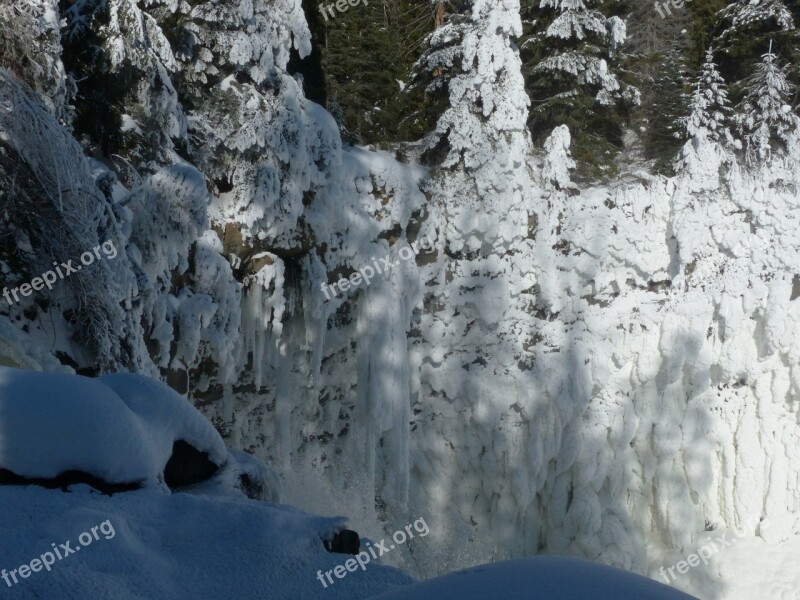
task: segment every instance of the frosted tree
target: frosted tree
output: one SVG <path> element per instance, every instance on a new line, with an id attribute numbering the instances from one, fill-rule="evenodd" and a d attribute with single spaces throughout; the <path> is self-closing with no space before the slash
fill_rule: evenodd
<path id="1" fill-rule="evenodd" d="M 570 154 L 571 138 L 569 130 L 564 124 L 554 129 L 543 145 L 546 154 L 542 172 L 542 178 L 546 185 L 550 185 L 558 189 L 566 189 L 571 186 L 570 171 L 575 167 L 575 163 Z"/>
<path id="2" fill-rule="evenodd" d="M 298 220 L 306 202 L 326 180 L 328 167 L 341 148 L 339 133 L 332 117 L 305 99 L 301 84 L 286 72 L 292 47 L 303 57 L 310 52 L 310 34 L 299 2 L 264 0 L 226 0 L 197 3 L 192 10 L 178 16 L 178 27 L 182 33 L 182 43 L 176 47 L 176 57 L 181 67 L 177 85 L 191 107 L 189 132 L 192 143 L 191 156 L 195 163 L 212 182 L 220 199 L 211 215 L 213 221 L 230 220 L 240 226 L 245 239 L 269 239 L 272 244 L 286 247 L 298 233 Z"/>
<path id="3" fill-rule="evenodd" d="M 518 52 L 511 39 L 522 33 L 517 0 L 505 0 L 499 3 L 486 0 L 474 0 L 470 15 L 462 15 L 434 33 L 433 43 L 443 46 L 428 59 L 443 66 L 447 74 L 442 77 L 447 86 L 449 107 L 443 113 L 430 146 L 442 150 L 438 167 L 449 172 L 450 184 L 463 188 L 458 195 L 450 195 L 447 202 L 452 218 L 449 225 L 449 242 L 461 246 L 465 244 L 474 250 L 491 248 L 499 239 L 495 224 L 486 229 L 492 218 L 482 220 L 484 226 L 476 226 L 474 210 L 485 211 L 491 215 L 502 215 L 510 227 L 516 220 L 513 213 L 519 207 L 521 182 L 507 177 L 523 173 L 518 161 L 531 150 L 524 130 L 529 101 L 525 93 Z"/>
<path id="4" fill-rule="evenodd" d="M 62 50 L 57 0 L 6 0 L 0 4 L 0 66 L 10 70 L 41 94 L 43 100 L 59 119 L 65 121 L 69 119 L 68 97 L 71 92 L 60 56 Z"/>
<path id="5" fill-rule="evenodd" d="M 788 145 L 793 134 L 797 132 L 800 120 L 792 110 L 790 100 L 794 87 L 787 79 L 788 65 L 780 67 L 771 43 L 768 52 L 763 55 L 761 60 L 756 66 L 755 72 L 745 84 L 745 97 L 738 108 L 736 121 L 745 143 L 745 151 L 748 162 L 765 160 L 770 156 L 773 144 L 783 149 Z"/>
<path id="6" fill-rule="evenodd" d="M 526 70 L 527 90 L 533 101 L 530 119 L 534 136 L 542 139 L 556 124 L 567 124 L 575 134 L 587 135 L 590 129 L 611 141 L 620 134 L 621 117 L 619 109 L 627 104 L 639 104 L 639 92 L 635 87 L 627 85 L 620 79 L 618 66 L 619 52 L 626 39 L 626 23 L 617 16 L 607 17 L 596 7 L 603 3 L 596 0 L 528 0 L 525 13 L 529 20 L 522 46 Z"/>
<path id="7" fill-rule="evenodd" d="M 764 0 L 760 1 L 746 0 L 737 0 L 719 12 L 719 18 L 729 24 L 720 35 L 724 37 L 738 37 L 744 29 L 763 22 L 772 22 L 784 31 L 793 30 L 794 26 L 792 14 L 783 0 Z"/>
<path id="8" fill-rule="evenodd" d="M 774 42 L 775 52 L 797 62 L 798 58 L 797 50 L 800 46 L 793 15 L 785 0 L 735 0 L 718 12 L 713 29 L 717 34 L 713 42 L 714 47 L 718 49 L 717 62 L 721 73 L 732 86 L 745 80 L 749 74 L 750 65 L 760 57 L 768 43 Z"/>
<path id="9" fill-rule="evenodd" d="M 687 135 L 692 138 L 702 137 L 728 145 L 733 145 L 733 138 L 728 125 L 732 110 L 728 96 L 728 92 L 724 80 L 718 71 L 714 61 L 713 50 L 709 48 L 700 74 L 697 79 L 691 100 L 689 116 L 681 120 L 682 124 Z"/>
<path id="10" fill-rule="evenodd" d="M 181 160 L 176 153 L 187 149 L 187 122 L 172 79 L 178 67 L 171 45 L 160 25 L 167 17 L 157 0 L 146 2 L 147 9 L 129 0 L 88 0 L 72 3 L 63 12 L 63 41 L 66 67 L 82 101 L 76 104 L 75 131 L 91 144 L 93 152 L 132 165 L 136 170 L 153 173 L 163 165 Z"/>
<path id="11" fill-rule="evenodd" d="M 410 92 L 417 91 L 420 87 L 424 88 L 424 96 L 427 109 L 422 117 L 428 126 L 433 128 L 448 105 L 448 84 L 451 78 L 457 74 L 457 61 L 460 56 L 460 46 L 465 34 L 470 29 L 470 20 L 466 6 L 458 10 L 445 11 L 443 3 L 432 1 L 430 5 L 436 16 L 436 28 L 425 40 L 426 47 L 412 68 Z"/>
<path id="12" fill-rule="evenodd" d="M 455 476 L 445 501 L 453 505 L 461 521 L 454 527 L 478 535 L 514 520 L 509 503 L 478 517 L 504 486 L 498 474 L 511 465 L 517 452 L 524 453 L 538 442 L 523 436 L 491 437 L 515 412 L 514 404 L 530 407 L 529 398 L 508 384 L 518 381 L 518 363 L 535 363 L 529 339 L 535 338 L 536 321 L 530 315 L 535 277 L 529 273 L 537 261 L 533 240 L 538 224 L 546 220 L 530 171 L 532 146 L 526 127 L 528 104 L 516 41 L 522 30 L 518 0 L 473 0 L 463 11 L 452 15 L 434 32 L 428 66 L 442 69 L 433 85 L 446 95 L 446 107 L 428 144 L 433 169 L 431 181 L 426 183 L 431 197 L 427 225 L 436 237 L 437 254 L 435 262 L 425 266 L 420 279 L 427 283 L 423 310 L 413 318 L 411 329 L 419 332 L 413 341 L 424 355 L 437 355 L 437 369 L 422 371 L 414 414 L 415 439 L 447 439 L 422 462 L 415 453 L 413 469 L 428 469 L 427 464 L 436 464 L 440 472 L 459 473 L 464 465 L 479 465 L 484 460 L 496 461 L 497 469 L 481 481 Z M 567 184 L 570 163 L 566 146 L 569 135 L 565 126 L 554 139 L 550 180 Z M 409 505 L 421 505 L 436 496 L 440 480 L 428 479 L 410 489 Z M 463 440 L 465 435 L 486 441 L 486 455 L 462 451 L 449 440 Z M 536 504 L 530 487 L 521 476 L 515 489 L 525 507 Z M 457 422 L 447 417 L 450 406 L 468 418 Z M 514 550 L 507 547 L 502 550 L 505 557 Z"/>

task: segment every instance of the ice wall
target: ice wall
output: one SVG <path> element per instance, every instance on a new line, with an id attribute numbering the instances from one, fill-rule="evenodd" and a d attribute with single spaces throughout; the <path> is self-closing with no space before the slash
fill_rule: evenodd
<path id="1" fill-rule="evenodd" d="M 425 543 L 411 546 L 407 564 L 424 576 L 474 562 L 540 552 L 576 554 L 653 575 L 691 552 L 709 532 L 731 530 L 762 537 L 776 548 L 797 538 L 798 528 L 798 335 L 798 246 L 795 236 L 797 165 L 787 161 L 752 175 L 719 163 L 712 148 L 700 148 L 702 174 L 688 165 L 675 179 L 654 178 L 575 193 L 541 183 L 534 221 L 538 221 L 524 252 L 466 261 L 438 249 L 342 297 L 326 301 L 318 286 L 328 279 L 308 264 L 295 288 L 284 287 L 290 304 L 276 361 L 264 373 L 265 390 L 227 399 L 242 426 L 241 443 L 283 467 L 290 500 L 316 510 L 349 512 L 358 522 L 395 527 L 420 514 L 437 524 Z M 702 569 L 677 584 L 706 598 L 736 597 L 719 580 L 725 557 L 717 557 L 712 569 Z M 349 261 L 352 269 L 403 246 L 411 228 L 408 223 L 391 249 L 368 244 Z M 386 158 L 382 170 L 406 168 Z M 257 436 L 247 433 L 255 419 L 262 424 Z M 442 231 L 428 218 L 424 230 Z"/>
<path id="2" fill-rule="evenodd" d="M 798 248 L 793 220 L 798 163 L 777 158 L 755 172 L 745 171 L 713 147 L 695 141 L 684 148 L 679 176 L 669 179 L 645 175 L 610 187 L 580 190 L 569 182 L 569 133 L 557 129 L 540 157 L 527 146 L 513 49 L 507 41 L 514 31 L 514 3 L 477 5 L 475 27 L 460 31 L 461 49 L 474 65 L 451 84 L 451 106 L 436 135 L 448 137 L 452 155 L 431 175 L 381 154 L 354 149 L 335 154 L 336 168 L 302 213 L 318 251 L 284 259 L 283 277 L 271 281 L 285 296 L 279 335 L 269 332 L 272 352 L 260 355 L 260 384 L 227 390 L 221 412 L 236 441 L 283 468 L 288 500 L 324 512 L 348 512 L 359 522 L 393 529 L 419 514 L 437 524 L 424 544 L 411 545 L 403 559 L 419 574 L 429 575 L 476 562 L 540 552 L 574 554 L 652 574 L 691 551 L 708 532 L 735 529 L 778 545 L 798 533 L 797 372 Z M 328 300 L 319 288 L 387 256 L 400 267 Z M 725 598 L 718 570 L 703 569 L 677 584 L 710 598 Z M 435 240 L 435 250 L 410 262 L 396 261 L 400 249 L 424 234 Z M 764 518 L 780 525 L 761 531 Z"/>

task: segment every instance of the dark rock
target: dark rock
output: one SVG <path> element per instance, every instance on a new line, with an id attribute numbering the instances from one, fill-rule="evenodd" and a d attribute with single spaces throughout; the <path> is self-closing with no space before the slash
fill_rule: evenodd
<path id="1" fill-rule="evenodd" d="M 239 477 L 240 488 L 247 497 L 253 499 L 261 499 L 265 492 L 263 481 L 256 480 L 250 473 L 241 473 Z"/>
<path id="2" fill-rule="evenodd" d="M 332 540 L 322 540 L 325 547 L 328 552 L 335 553 L 357 555 L 360 550 L 360 538 L 358 533 L 352 530 L 344 529 L 334 534 Z"/>
<path id="3" fill-rule="evenodd" d="M 106 495 L 136 490 L 141 488 L 142 482 L 135 482 L 116 484 L 109 483 L 97 477 L 85 472 L 74 470 L 66 471 L 53 478 L 29 478 L 21 476 L 7 469 L 0 468 L 0 485 L 35 485 L 50 489 L 60 489 L 65 492 L 69 486 L 80 484 L 86 484 Z"/>
<path id="4" fill-rule="evenodd" d="M 198 450 L 183 440 L 179 440 L 173 443 L 173 452 L 164 469 L 164 480 L 167 486 L 172 489 L 185 487 L 205 481 L 214 475 L 218 470 L 220 466 L 211 461 L 208 454 Z"/>

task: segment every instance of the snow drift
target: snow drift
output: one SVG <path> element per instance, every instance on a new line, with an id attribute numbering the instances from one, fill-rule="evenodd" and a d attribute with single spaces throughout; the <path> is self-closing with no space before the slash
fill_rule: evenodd
<path id="1" fill-rule="evenodd" d="M 9 571 L 29 562 L 56 545 L 71 539 L 73 549 L 80 534 L 108 520 L 117 534 L 111 539 L 101 539 L 56 563 L 50 572 L 37 572 L 9 588 L 0 580 L 3 597 L 26 599 L 43 598 L 113 598 L 117 600 L 181 600 L 187 598 L 306 600 L 321 598 L 336 600 L 364 599 L 412 582 L 411 578 L 394 568 L 373 564 L 366 572 L 354 574 L 324 591 L 315 574 L 339 565 L 343 556 L 327 553 L 320 539 L 343 527 L 345 519 L 314 516 L 292 508 L 249 500 L 225 485 L 211 481 L 192 493 L 166 494 L 154 489 L 139 490 L 110 497 L 91 492 L 86 486 L 72 486 L 67 493 L 32 487 L 0 487 L 0 528 L 3 532 L 3 550 L 0 567 Z"/>
<path id="2" fill-rule="evenodd" d="M 620 570 L 579 559 L 549 556 L 519 559 L 474 567 L 377 596 L 374 600 L 439 600 L 443 599 L 480 600 L 487 598 L 501 598 L 505 600 L 527 600 L 533 598 L 540 600 L 692 600 L 693 597 L 643 577 Z"/>
<path id="3" fill-rule="evenodd" d="M 189 402 L 162 383 L 134 374 L 113 374 L 97 380 L 75 375 L 32 372 L 0 367 L 0 467 L 24 478 L 50 479 L 70 471 L 87 473 L 110 484 L 128 484 L 159 485 L 176 441 L 184 441 L 205 454 L 218 466 L 225 464 L 227 452 L 222 439 L 213 427 Z"/>

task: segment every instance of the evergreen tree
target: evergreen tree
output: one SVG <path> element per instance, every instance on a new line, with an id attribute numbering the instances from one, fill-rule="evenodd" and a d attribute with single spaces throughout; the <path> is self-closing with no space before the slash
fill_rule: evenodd
<path id="1" fill-rule="evenodd" d="M 675 156 L 679 150 L 681 143 L 677 125 L 679 119 L 687 114 L 688 106 L 687 82 L 690 71 L 691 56 L 690 52 L 691 40 L 686 34 L 690 19 L 687 11 L 676 11 L 668 18 L 660 17 L 651 4 L 633 0 L 625 5 L 627 32 L 625 63 L 626 70 L 636 74 L 636 84 L 641 90 L 641 104 L 632 111 L 631 119 L 632 131 L 642 140 L 645 159 L 652 161 L 657 172 L 671 173 Z"/>
<path id="2" fill-rule="evenodd" d="M 434 25 L 434 15 L 429 4 L 405 0 L 375 0 L 349 7 L 343 12 L 326 8 L 332 3 L 322 0 L 306 0 L 304 7 L 309 19 L 315 50 L 319 52 L 324 77 L 325 105 L 331 110 L 337 103 L 342 112 L 341 124 L 345 139 L 352 143 L 378 143 L 418 137 L 420 132 L 413 127 L 413 119 L 405 118 L 419 109 L 420 97 L 403 94 L 411 68 L 424 47 L 424 40 Z M 315 53 L 303 64 L 295 63 L 292 69 L 312 78 L 313 87 L 319 88 L 321 75 L 313 64 Z M 323 95 L 315 92 L 316 101 Z"/>
<path id="3" fill-rule="evenodd" d="M 728 126 L 728 122 L 732 111 L 728 97 L 728 93 L 724 80 L 718 71 L 714 61 L 713 50 L 709 48 L 706 54 L 706 59 L 701 72 L 696 82 L 690 105 L 690 111 L 689 116 L 681 120 L 685 133 L 692 138 L 701 136 L 719 143 L 733 145 L 733 138 Z"/>
<path id="4" fill-rule="evenodd" d="M 741 82 L 749 76 L 749 66 L 760 59 L 766 45 L 772 41 L 774 51 L 796 63 L 800 60 L 800 42 L 792 13 L 783 0 L 763 0 L 759 2 L 748 0 L 737 0 L 718 12 L 712 32 L 714 36 L 713 46 L 718 49 L 718 63 L 721 74 L 731 85 Z"/>
<path id="5" fill-rule="evenodd" d="M 595 7 L 601 3 L 597 0 L 527 0 L 524 11 L 527 27 L 522 44 L 527 90 L 532 102 L 529 122 L 535 139 L 541 140 L 558 124 L 567 124 L 575 137 L 576 157 L 589 161 L 598 149 L 598 139 L 617 147 L 621 144 L 622 125 L 626 118 L 626 107 L 639 102 L 639 91 L 619 78 L 619 50 L 626 38 L 626 23 L 617 16 L 608 17 Z"/>
<path id="6" fill-rule="evenodd" d="M 445 10 L 445 3 L 438 0 L 429 0 L 435 15 L 435 30 L 426 37 L 424 50 L 412 68 L 410 94 L 424 98 L 424 108 L 415 116 L 421 122 L 423 135 L 436 127 L 437 123 L 449 106 L 449 86 L 451 79 L 461 72 L 461 45 L 465 36 L 473 26 L 470 17 L 470 8 L 464 4 L 458 7 L 449 6 L 449 10 Z M 425 162 L 437 163 L 440 146 L 430 148 L 424 157 Z"/>
<path id="7" fill-rule="evenodd" d="M 688 113 L 691 96 L 690 91 L 691 70 L 688 65 L 688 57 L 676 47 L 665 52 L 658 60 L 658 69 L 654 76 L 647 104 L 642 111 L 648 119 L 645 137 L 648 147 L 647 157 L 655 160 L 654 166 L 657 172 L 671 173 L 675 155 L 678 151 L 682 142 L 683 134 L 680 119 Z M 670 69 L 664 66 L 670 64 Z"/>
<path id="8" fill-rule="evenodd" d="M 473 251 L 491 249 L 494 244 L 505 244 L 510 242 L 498 234 L 497 222 L 505 221 L 506 231 L 527 233 L 527 208 L 520 198 L 529 193 L 531 184 L 524 161 L 531 151 L 530 139 L 525 129 L 529 101 L 525 93 L 518 50 L 510 41 L 520 33 L 519 4 L 513 0 L 499 5 L 493 0 L 473 0 L 472 5 L 458 13 L 436 32 L 432 41 L 445 47 L 428 55 L 431 63 L 437 62 L 449 74 L 441 78 L 446 82 L 447 104 L 434 133 L 427 141 L 429 147 L 436 150 L 430 157 L 438 175 L 447 174 L 446 178 L 434 177 L 432 188 L 448 221 L 446 232 L 448 243 L 455 253 L 466 247 Z M 452 46 L 444 40 L 460 40 Z"/>
<path id="9" fill-rule="evenodd" d="M 150 2 L 146 9 L 126 0 L 62 0 L 64 64 L 76 92 L 74 131 L 95 153 L 133 165 L 140 172 L 156 172 L 161 165 L 175 160 L 176 154 L 185 154 L 187 146 L 187 121 L 171 78 L 179 66 L 165 31 L 177 35 L 170 27 L 178 17 L 162 0 Z M 133 182 L 125 176 L 127 184 Z"/>
<path id="10" fill-rule="evenodd" d="M 688 66 L 695 71 L 701 68 L 708 48 L 713 45 L 719 55 L 721 47 L 715 44 L 715 37 L 717 33 L 715 26 L 719 19 L 718 14 L 729 4 L 729 0 L 706 0 L 699 2 L 695 1 L 686 4 L 683 10 L 674 14 L 669 20 L 674 21 L 679 19 L 682 23 L 682 35 L 688 48 Z M 719 67 L 719 57 L 715 58 Z"/>
<path id="11" fill-rule="evenodd" d="M 792 135 L 797 132 L 800 120 L 792 111 L 789 101 L 794 87 L 787 79 L 788 66 L 780 67 L 770 44 L 769 51 L 762 56 L 761 62 L 757 64 L 755 73 L 748 81 L 745 87 L 746 93 L 737 116 L 737 123 L 745 141 L 745 151 L 748 162 L 767 159 L 770 155 L 773 145 L 777 145 L 779 149 L 785 149 Z"/>

